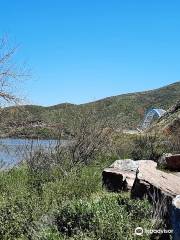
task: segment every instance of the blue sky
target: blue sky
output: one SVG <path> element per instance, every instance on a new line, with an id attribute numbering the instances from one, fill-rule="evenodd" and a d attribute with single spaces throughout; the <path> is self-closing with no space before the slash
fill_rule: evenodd
<path id="1" fill-rule="evenodd" d="M 63 102 L 82 103 L 113 95 L 156 88 L 178 81 L 180 77 L 180 1 L 154 0 L 149 1 L 141 0 L 55 0 L 33 0 L 29 1 L 15 0 L 0 0 L 0 34 L 8 34 L 11 41 L 16 43 L 20 43 L 21 47 L 18 57 L 21 61 L 27 61 L 32 70 L 32 78 L 24 84 L 24 91 L 31 104 L 51 105 Z"/>

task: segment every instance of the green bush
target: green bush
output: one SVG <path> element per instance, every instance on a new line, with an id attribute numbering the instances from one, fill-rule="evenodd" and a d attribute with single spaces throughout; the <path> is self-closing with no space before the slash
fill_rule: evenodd
<path id="1" fill-rule="evenodd" d="M 148 134 L 146 135 L 141 135 L 136 137 L 134 141 L 134 146 L 132 151 L 131 154 L 132 159 L 136 160 L 147 159 L 154 160 L 156 161 L 166 150 L 160 137 L 155 134 Z"/>
<path id="2" fill-rule="evenodd" d="M 121 239 L 133 239 L 133 234 L 136 227 L 143 227 L 151 228 L 151 208 L 149 204 L 145 201 L 141 201 L 133 200 L 129 199 L 129 197 L 117 194 L 108 193 L 104 193 L 100 195 L 96 195 L 89 199 L 83 199 L 70 202 L 66 205 L 59 209 L 60 210 L 56 213 L 55 222 L 60 233 L 68 238 L 72 237 L 76 236 L 77 239 L 80 239 L 80 236 L 85 235 L 94 239 L 114 240 Z"/>
<path id="3" fill-rule="evenodd" d="M 151 223 L 151 213 L 150 206 L 144 201 L 131 200 L 128 196 L 102 192 L 102 188 L 101 177 L 102 169 L 115 159 L 110 158 L 106 160 L 99 159 L 91 165 L 85 166 L 84 165 L 76 166 L 64 175 L 56 166 L 49 168 L 48 158 L 43 162 L 43 156 L 36 155 L 38 161 L 32 163 L 31 167 L 25 164 L 12 170 L 6 171 L 0 173 L 0 239 L 9 240 L 13 239 L 20 240 L 37 240 L 88 239 L 96 240 L 99 239 L 109 240 L 118 239 L 133 239 L 133 232 L 136 226 L 141 226 L 148 227 Z M 41 182 L 41 194 L 37 191 L 36 186 L 37 180 Z"/>
<path id="4" fill-rule="evenodd" d="M 0 207 L 0 239 L 9 240 L 19 239 L 20 237 L 24 236 L 28 237 L 30 227 L 33 221 L 33 217 L 32 212 L 33 214 L 32 205 L 27 203 L 29 202 L 28 201 L 24 199 L 15 199 L 17 200 L 8 199 L 10 200 Z"/>

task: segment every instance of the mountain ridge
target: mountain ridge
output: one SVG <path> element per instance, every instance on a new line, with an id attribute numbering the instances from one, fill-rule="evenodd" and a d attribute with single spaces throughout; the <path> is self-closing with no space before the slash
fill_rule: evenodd
<path id="1" fill-rule="evenodd" d="M 55 126 L 60 124 L 70 131 L 72 127 L 75 123 L 75 119 L 79 117 L 82 118 L 91 112 L 96 115 L 97 121 L 106 120 L 109 127 L 121 129 L 136 129 L 148 108 L 156 107 L 157 108 L 162 108 L 166 111 L 180 99 L 180 81 L 157 89 L 141 92 L 129 93 L 105 98 L 92 102 L 78 105 L 69 103 L 63 103 L 52 106 L 46 106 L 48 107 L 33 105 L 23 105 L 2 109 L 0 116 L 1 135 L 5 133 L 11 132 L 10 136 L 28 136 L 28 132 L 38 132 L 37 136 L 47 137 L 49 133 L 53 132 L 50 126 Z M 51 138 L 52 134 L 50 134 Z"/>

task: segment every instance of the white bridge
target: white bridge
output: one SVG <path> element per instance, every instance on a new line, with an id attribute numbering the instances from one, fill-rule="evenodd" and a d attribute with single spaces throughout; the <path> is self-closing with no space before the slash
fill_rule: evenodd
<path id="1" fill-rule="evenodd" d="M 149 109 L 146 113 L 143 121 L 141 125 L 139 130 L 141 130 L 141 131 L 146 129 L 150 127 L 151 124 L 154 120 L 159 118 L 163 116 L 166 112 L 165 110 L 156 108 L 151 108 L 153 109 Z"/>

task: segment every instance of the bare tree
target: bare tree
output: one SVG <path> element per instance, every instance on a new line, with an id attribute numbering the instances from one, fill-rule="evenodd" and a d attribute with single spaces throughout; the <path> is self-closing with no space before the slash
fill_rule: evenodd
<path id="1" fill-rule="evenodd" d="M 58 163 L 63 163 L 65 159 L 68 159 L 71 167 L 76 165 L 83 164 L 88 164 L 92 162 L 99 157 L 106 156 L 104 155 L 110 154 L 111 148 L 111 144 L 113 129 L 109 127 L 109 124 L 106 119 L 100 118 L 93 109 L 81 109 L 81 111 L 77 111 L 77 108 L 76 111 L 67 111 L 71 119 L 69 130 L 71 136 L 67 145 L 65 148 L 62 148 L 61 143 L 56 149 L 59 154 L 56 155 L 57 159 L 56 159 Z"/>
<path id="2" fill-rule="evenodd" d="M 17 88 L 19 87 L 21 80 L 28 76 L 26 67 L 24 65 L 18 66 L 17 62 L 15 59 L 15 55 L 17 51 L 19 46 L 17 45 L 13 47 L 11 47 L 9 42 L 7 38 L 5 37 L 4 37 L 0 39 L 0 104 L 1 106 L 8 103 L 8 104 L 13 103 L 17 103 L 21 100 L 20 99 L 17 95 Z"/>
<path id="3" fill-rule="evenodd" d="M 19 47 L 18 45 L 11 47 L 11 45 L 9 42 L 7 37 L 2 37 L 4 38 L 0 38 L 0 125 L 1 133 L 4 137 L 4 132 L 2 131 L 3 127 L 5 130 L 7 126 L 7 122 L 5 122 L 4 117 L 5 115 L 6 117 L 6 109 L 1 107 L 7 106 L 11 104 L 19 104 L 21 100 L 19 96 L 18 91 L 23 80 L 28 76 L 28 72 L 26 66 L 23 64 L 19 65 L 16 56 L 15 56 L 17 51 Z M 0 168 L 0 170 L 3 166 L 4 162 L 2 162 Z M 0 142 L 0 146 L 2 147 L 1 144 Z"/>

